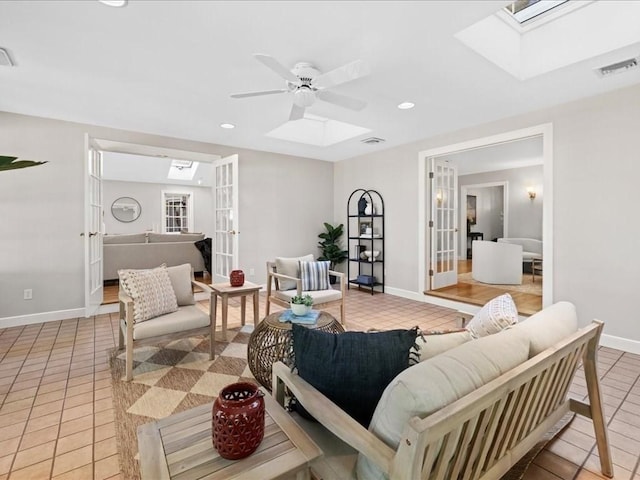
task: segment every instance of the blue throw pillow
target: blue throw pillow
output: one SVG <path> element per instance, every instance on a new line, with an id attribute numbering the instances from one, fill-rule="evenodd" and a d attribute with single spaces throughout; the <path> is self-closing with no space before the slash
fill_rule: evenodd
<path id="1" fill-rule="evenodd" d="M 301 261 L 299 262 L 300 276 L 302 284 L 302 291 L 310 291 L 325 290 L 329 289 L 329 271 L 330 261 L 317 261 L 313 262 Z"/>
<path id="2" fill-rule="evenodd" d="M 415 346 L 418 329 L 377 332 L 348 332 L 336 334 L 313 330 L 293 323 L 292 328 L 293 339 L 294 365 L 298 371 L 298 375 L 309 383 L 365 427 L 369 424 L 382 393 L 389 383 L 401 372 L 409 366 L 410 349 Z"/>

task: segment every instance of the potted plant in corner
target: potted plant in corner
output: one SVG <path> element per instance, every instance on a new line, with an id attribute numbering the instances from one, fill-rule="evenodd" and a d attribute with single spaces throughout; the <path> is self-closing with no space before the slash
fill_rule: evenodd
<path id="1" fill-rule="evenodd" d="M 309 294 L 302 296 L 295 295 L 291 298 L 290 305 L 291 310 L 294 315 L 298 316 L 302 316 L 308 314 L 311 310 L 313 303 L 313 298 Z"/>
<path id="2" fill-rule="evenodd" d="M 317 244 L 321 250 L 321 255 L 317 260 L 324 261 L 330 261 L 330 270 L 334 270 L 337 265 L 345 261 L 348 257 L 348 251 L 341 248 L 340 239 L 342 237 L 344 230 L 343 224 L 334 227 L 330 224 L 325 222 L 324 225 L 326 231 L 319 234 L 318 237 L 322 240 Z M 335 276 L 330 276 L 331 284 L 335 283 Z"/>

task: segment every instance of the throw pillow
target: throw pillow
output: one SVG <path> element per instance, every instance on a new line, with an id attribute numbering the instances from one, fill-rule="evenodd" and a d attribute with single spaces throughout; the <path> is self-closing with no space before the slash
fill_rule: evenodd
<path id="1" fill-rule="evenodd" d="M 469 322 L 466 327 L 474 338 L 479 338 L 496 333 L 518 322 L 518 313 L 514 302 L 510 294 L 506 293 L 491 300 L 485 304 L 482 308 Z"/>
<path id="2" fill-rule="evenodd" d="M 359 332 L 348 332 L 336 334 L 310 329 L 293 323 L 292 327 L 294 363 L 299 375 L 366 428 L 370 421 L 379 399 L 387 385 L 401 372 L 409 366 L 410 349 L 414 346 L 418 330 L 395 330 L 371 333 Z"/>
<path id="3" fill-rule="evenodd" d="M 418 347 L 418 351 L 419 361 L 421 362 L 469 341 L 473 339 L 468 329 L 461 329 L 443 330 L 439 331 L 435 330 L 424 332 L 415 340 Z"/>
<path id="4" fill-rule="evenodd" d="M 276 265 L 276 273 L 285 275 L 296 278 L 300 278 L 299 263 L 301 261 L 306 261 L 313 262 L 314 258 L 313 254 L 309 254 L 301 257 L 286 258 L 288 257 L 276 257 L 275 261 Z M 297 288 L 296 282 L 292 280 L 286 280 L 279 279 L 279 290 L 291 290 Z"/>
<path id="5" fill-rule="evenodd" d="M 177 266 L 167 267 L 167 271 L 175 294 L 178 306 L 195 305 L 195 298 L 193 292 L 191 281 L 192 275 L 192 269 L 191 264 L 184 264 Z"/>
<path id="6" fill-rule="evenodd" d="M 168 313 L 176 311 L 178 307 L 176 298 L 166 266 L 164 264 L 159 267 L 147 270 L 118 270 L 120 286 L 133 300 L 134 318 L 134 322 L 140 322 Z"/>
<path id="7" fill-rule="evenodd" d="M 328 290 L 330 284 L 329 275 L 330 261 L 317 261 L 315 262 L 299 261 L 300 272 L 300 276 L 302 283 L 302 290 L 307 291 Z"/>

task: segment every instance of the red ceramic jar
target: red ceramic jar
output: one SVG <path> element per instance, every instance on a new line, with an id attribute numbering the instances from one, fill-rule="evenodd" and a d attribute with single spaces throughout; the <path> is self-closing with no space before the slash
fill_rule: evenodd
<path id="1" fill-rule="evenodd" d="M 263 394 L 254 383 L 239 382 L 224 387 L 214 402 L 212 410 L 212 429 L 213 445 L 222 457 L 226 459 L 235 460 L 246 457 L 255 451 L 263 439 L 264 435 L 265 412 Z"/>
<path id="2" fill-rule="evenodd" d="M 244 273 L 242 270 L 233 270 L 230 274 L 230 285 L 233 287 L 238 287 L 243 286 L 245 278 Z"/>

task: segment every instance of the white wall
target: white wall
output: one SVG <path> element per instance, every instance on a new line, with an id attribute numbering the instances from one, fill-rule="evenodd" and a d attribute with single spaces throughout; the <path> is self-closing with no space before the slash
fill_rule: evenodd
<path id="1" fill-rule="evenodd" d="M 327 162 L 118 130 L 22 115 L 0 112 L 0 143 L 4 155 L 50 162 L 41 166 L 4 172 L 0 172 L 0 202 L 2 214 L 0 225 L 0 328 L 3 318 L 69 311 L 84 307 L 84 239 L 80 235 L 84 229 L 85 198 L 84 189 L 85 132 L 96 138 L 228 156 L 235 153 L 239 155 L 240 204 L 239 208 L 240 234 L 239 243 L 240 267 L 247 272 L 254 267 L 255 275 L 246 279 L 263 284 L 266 278 L 265 263 L 277 255 L 297 255 L 312 251 L 317 254 L 317 234 L 322 231 L 323 222 L 333 220 L 333 165 Z M 23 301 L 23 289 L 33 288 L 33 300 Z"/>
<path id="2" fill-rule="evenodd" d="M 459 186 L 498 182 L 504 181 L 508 183 L 508 236 L 519 238 L 533 238 L 542 240 L 542 209 L 544 198 L 542 187 L 543 183 L 543 166 L 531 166 L 527 167 L 459 176 Z M 537 194 L 535 200 L 530 200 L 526 189 L 531 186 L 535 187 Z"/>
<path id="3" fill-rule="evenodd" d="M 640 85 L 606 94 L 432 138 L 340 162 L 335 169 L 335 195 L 334 216 L 344 222 L 346 197 L 357 187 L 376 188 L 385 197 L 387 223 L 385 260 L 388 286 L 418 293 L 417 239 L 418 179 L 418 155 L 421 151 L 546 123 L 553 123 L 553 151 L 554 265 L 553 300 L 570 300 L 576 304 L 582 325 L 597 317 L 606 322 L 605 334 L 640 341 L 640 326 L 635 301 L 640 263 L 633 254 L 640 235 L 640 223 L 633 221 L 637 216 L 637 208 L 630 194 L 636 190 L 640 171 L 637 150 L 637 133 L 640 129 Z"/>
<path id="4" fill-rule="evenodd" d="M 194 224 L 189 231 L 205 233 L 206 237 L 212 237 L 214 232 L 212 197 L 211 187 L 195 187 L 178 185 L 158 184 L 103 180 L 103 197 L 105 234 L 136 233 L 147 231 L 162 232 L 162 191 L 170 191 L 190 193 L 193 199 Z M 133 222 L 125 223 L 116 220 L 111 213 L 111 205 L 118 197 L 133 197 L 141 204 L 141 213 L 139 218 Z"/>

